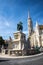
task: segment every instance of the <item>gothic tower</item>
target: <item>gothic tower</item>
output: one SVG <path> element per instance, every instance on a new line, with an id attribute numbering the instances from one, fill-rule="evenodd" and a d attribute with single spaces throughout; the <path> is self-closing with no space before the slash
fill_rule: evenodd
<path id="1" fill-rule="evenodd" d="M 33 31 L 33 26 L 32 22 L 29 11 L 28 14 L 28 29 L 29 33 L 28 31 L 29 34 L 28 34 L 30 37 Z"/>

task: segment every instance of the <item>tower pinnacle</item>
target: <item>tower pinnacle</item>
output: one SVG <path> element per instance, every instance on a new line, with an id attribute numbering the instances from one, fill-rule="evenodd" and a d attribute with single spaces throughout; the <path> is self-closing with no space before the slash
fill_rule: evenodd
<path id="1" fill-rule="evenodd" d="M 30 12 L 28 10 L 28 18 L 30 18 Z"/>
<path id="2" fill-rule="evenodd" d="M 36 21 L 36 26 L 38 26 L 38 21 Z"/>
<path id="3" fill-rule="evenodd" d="M 33 25 L 32 20 L 30 16 L 30 12 L 28 10 L 28 28 L 29 34 L 28 34 L 30 37 L 33 31 Z"/>

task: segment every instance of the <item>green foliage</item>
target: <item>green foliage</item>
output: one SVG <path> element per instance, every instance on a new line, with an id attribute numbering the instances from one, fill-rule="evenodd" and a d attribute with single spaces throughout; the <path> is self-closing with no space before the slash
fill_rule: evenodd
<path id="1" fill-rule="evenodd" d="M 3 45 L 4 43 L 4 41 L 2 37 L 0 37 L 0 45 Z"/>
<path id="2" fill-rule="evenodd" d="M 34 48 L 37 53 L 41 52 L 38 50 L 41 49 L 37 46 L 35 47 Z"/>
<path id="3" fill-rule="evenodd" d="M 21 20 L 17 25 L 17 29 L 18 31 L 22 31 L 23 30 L 23 26 Z"/>
<path id="4" fill-rule="evenodd" d="M 7 42 L 5 45 L 5 41 L 2 37 L 1 35 L 0 38 L 0 50 L 2 47 L 2 45 L 5 50 L 8 46 Z"/>
<path id="5" fill-rule="evenodd" d="M 2 45 L 6 44 L 5 43 L 3 38 L 2 37 L 1 35 L 0 38 L 0 47 L 2 47 Z"/>

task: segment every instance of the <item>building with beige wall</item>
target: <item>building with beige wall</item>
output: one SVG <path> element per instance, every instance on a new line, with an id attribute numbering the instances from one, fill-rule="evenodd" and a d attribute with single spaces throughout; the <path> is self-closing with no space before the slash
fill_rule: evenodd
<path id="1" fill-rule="evenodd" d="M 14 50 L 23 50 L 25 48 L 26 42 L 26 35 L 23 33 L 19 31 L 15 33 L 14 34 L 14 39 L 12 43 L 14 44 L 12 46 Z"/>
<path id="2" fill-rule="evenodd" d="M 16 54 L 14 55 L 18 54 L 16 55 L 22 55 L 23 51 L 26 50 L 26 36 L 23 32 L 19 31 L 18 31 L 14 33 L 14 39 L 12 41 L 11 37 L 9 38 L 8 43 L 8 48 L 9 54 L 11 51 L 11 54 Z M 25 53 L 25 52 L 24 51 L 24 53 Z"/>

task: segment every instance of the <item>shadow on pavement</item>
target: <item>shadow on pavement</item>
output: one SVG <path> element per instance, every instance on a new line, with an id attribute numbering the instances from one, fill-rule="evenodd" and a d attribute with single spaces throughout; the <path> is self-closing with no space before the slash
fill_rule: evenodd
<path id="1" fill-rule="evenodd" d="M 0 62 L 5 62 L 10 60 L 0 60 Z"/>

